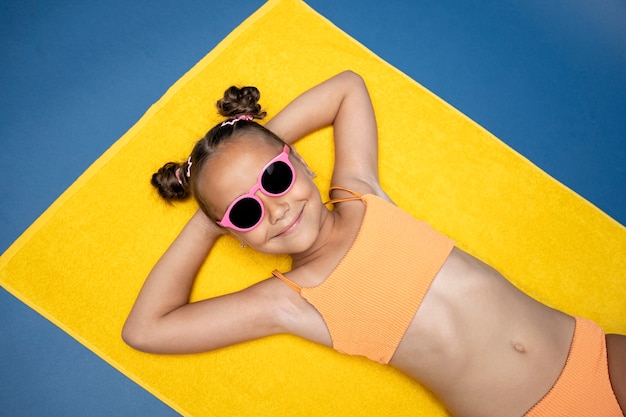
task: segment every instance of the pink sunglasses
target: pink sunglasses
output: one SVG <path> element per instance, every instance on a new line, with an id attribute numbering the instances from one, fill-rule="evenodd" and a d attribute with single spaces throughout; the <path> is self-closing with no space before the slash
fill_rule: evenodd
<path id="1" fill-rule="evenodd" d="M 239 197 L 232 202 L 227 209 L 222 220 L 217 222 L 218 225 L 230 228 L 234 230 L 244 232 L 252 230 L 258 226 L 264 218 L 265 210 L 263 203 L 255 194 L 259 191 L 268 196 L 277 197 L 284 195 L 291 189 L 295 181 L 296 177 L 295 169 L 289 159 L 290 148 L 288 145 L 284 145 L 283 151 L 276 157 L 267 163 L 259 174 L 256 184 L 252 187 L 248 193 Z"/>

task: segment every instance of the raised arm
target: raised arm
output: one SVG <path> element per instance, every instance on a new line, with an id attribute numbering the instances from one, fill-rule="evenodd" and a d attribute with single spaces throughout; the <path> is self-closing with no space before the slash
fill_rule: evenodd
<path id="1" fill-rule="evenodd" d="M 368 90 L 362 78 L 352 71 L 345 71 L 301 94 L 267 123 L 267 127 L 288 142 L 292 143 L 315 130 L 332 125 L 334 133 L 335 155 L 332 183 L 345 186 L 360 192 L 371 192 L 384 195 L 380 188 L 378 176 L 378 137 L 375 116 Z"/>
<path id="2" fill-rule="evenodd" d="M 274 280 L 267 280 L 239 292 L 189 304 L 189 298 L 194 281 L 200 268 L 223 231 L 200 210 L 190 220 L 150 273 L 145 282 L 124 326 L 122 336 L 129 345 L 139 350 L 162 353 L 187 353 L 205 351 L 285 331 L 284 315 L 285 307 L 277 301 L 294 295 L 293 291 Z M 334 129 L 335 147 L 335 164 L 332 182 L 362 193 L 372 192 L 384 196 L 378 183 L 376 122 L 368 92 L 361 77 L 350 71 L 342 73 L 303 93 L 265 125 L 290 143 L 320 128 L 332 125 Z M 278 291 L 287 291 L 287 297 L 274 297 Z"/>
<path id="3" fill-rule="evenodd" d="M 216 241 L 223 232 L 199 210 L 190 220 L 150 273 L 145 282 L 124 326 L 122 336 L 126 343 L 139 350 L 156 353 L 190 353 L 206 351 L 265 336 L 279 332 L 276 306 L 266 290 L 267 284 L 258 284 L 244 291 L 189 304 L 189 298 L 194 281 L 201 266 Z"/>

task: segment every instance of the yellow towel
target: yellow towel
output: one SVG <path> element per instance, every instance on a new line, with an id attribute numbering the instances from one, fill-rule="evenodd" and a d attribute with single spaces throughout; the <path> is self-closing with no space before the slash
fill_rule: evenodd
<path id="1" fill-rule="evenodd" d="M 219 120 L 213 105 L 230 84 L 259 86 L 262 102 L 271 116 L 302 91 L 346 68 L 362 74 L 370 88 L 380 125 L 381 180 L 393 199 L 400 205 L 458 241 L 459 245 L 504 272 L 517 286 L 551 306 L 598 321 L 606 331 L 626 333 L 626 229 L 530 163 L 472 121 L 347 36 L 306 5 L 296 0 L 268 1 L 170 89 L 155 105 L 34 223 L 0 259 L 0 283 L 11 292 L 185 416 L 307 416 L 446 415 L 439 403 L 417 384 L 389 367 L 342 355 L 291 336 L 277 336 L 203 354 L 183 356 L 158 356 L 133 351 L 120 340 L 121 327 L 145 276 L 193 212 L 193 202 L 171 206 L 161 202 L 149 184 L 150 174 L 169 159 L 185 160 L 195 140 Z M 215 248 L 194 289 L 194 299 L 235 291 L 268 276 L 273 268 L 288 269 L 288 259 L 256 254 L 225 238 Z M 318 174 L 318 186 L 327 193 L 333 151 L 330 129 L 325 129 L 296 144 Z M 243 277 L 220 280 L 214 277 Z"/>

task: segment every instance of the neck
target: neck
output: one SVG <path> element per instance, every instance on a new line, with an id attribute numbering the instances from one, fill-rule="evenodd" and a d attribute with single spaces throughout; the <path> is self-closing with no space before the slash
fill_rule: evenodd
<path id="1" fill-rule="evenodd" d="M 323 255 L 323 254 L 340 226 L 340 216 L 337 211 L 325 210 L 322 215 L 318 237 L 310 248 L 301 253 L 291 254 L 293 270 L 313 261 Z"/>

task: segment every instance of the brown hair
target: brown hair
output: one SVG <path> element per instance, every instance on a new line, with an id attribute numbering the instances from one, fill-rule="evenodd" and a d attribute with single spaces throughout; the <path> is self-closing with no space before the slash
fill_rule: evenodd
<path id="1" fill-rule="evenodd" d="M 216 151 L 219 146 L 223 143 L 248 133 L 255 133 L 264 138 L 284 143 L 280 138 L 263 126 L 254 121 L 255 119 L 262 120 L 266 115 L 259 104 L 260 92 L 256 87 L 249 86 L 241 88 L 232 86 L 225 91 L 222 99 L 218 100 L 216 104 L 219 114 L 227 118 L 224 122 L 220 122 L 207 132 L 205 136 L 196 143 L 188 160 L 183 162 L 168 162 L 152 175 L 151 183 L 158 191 L 159 195 L 167 201 L 184 200 L 192 196 L 196 199 L 201 209 L 211 218 L 215 217 L 213 211 L 206 201 L 199 193 L 197 178 L 206 162 Z"/>

